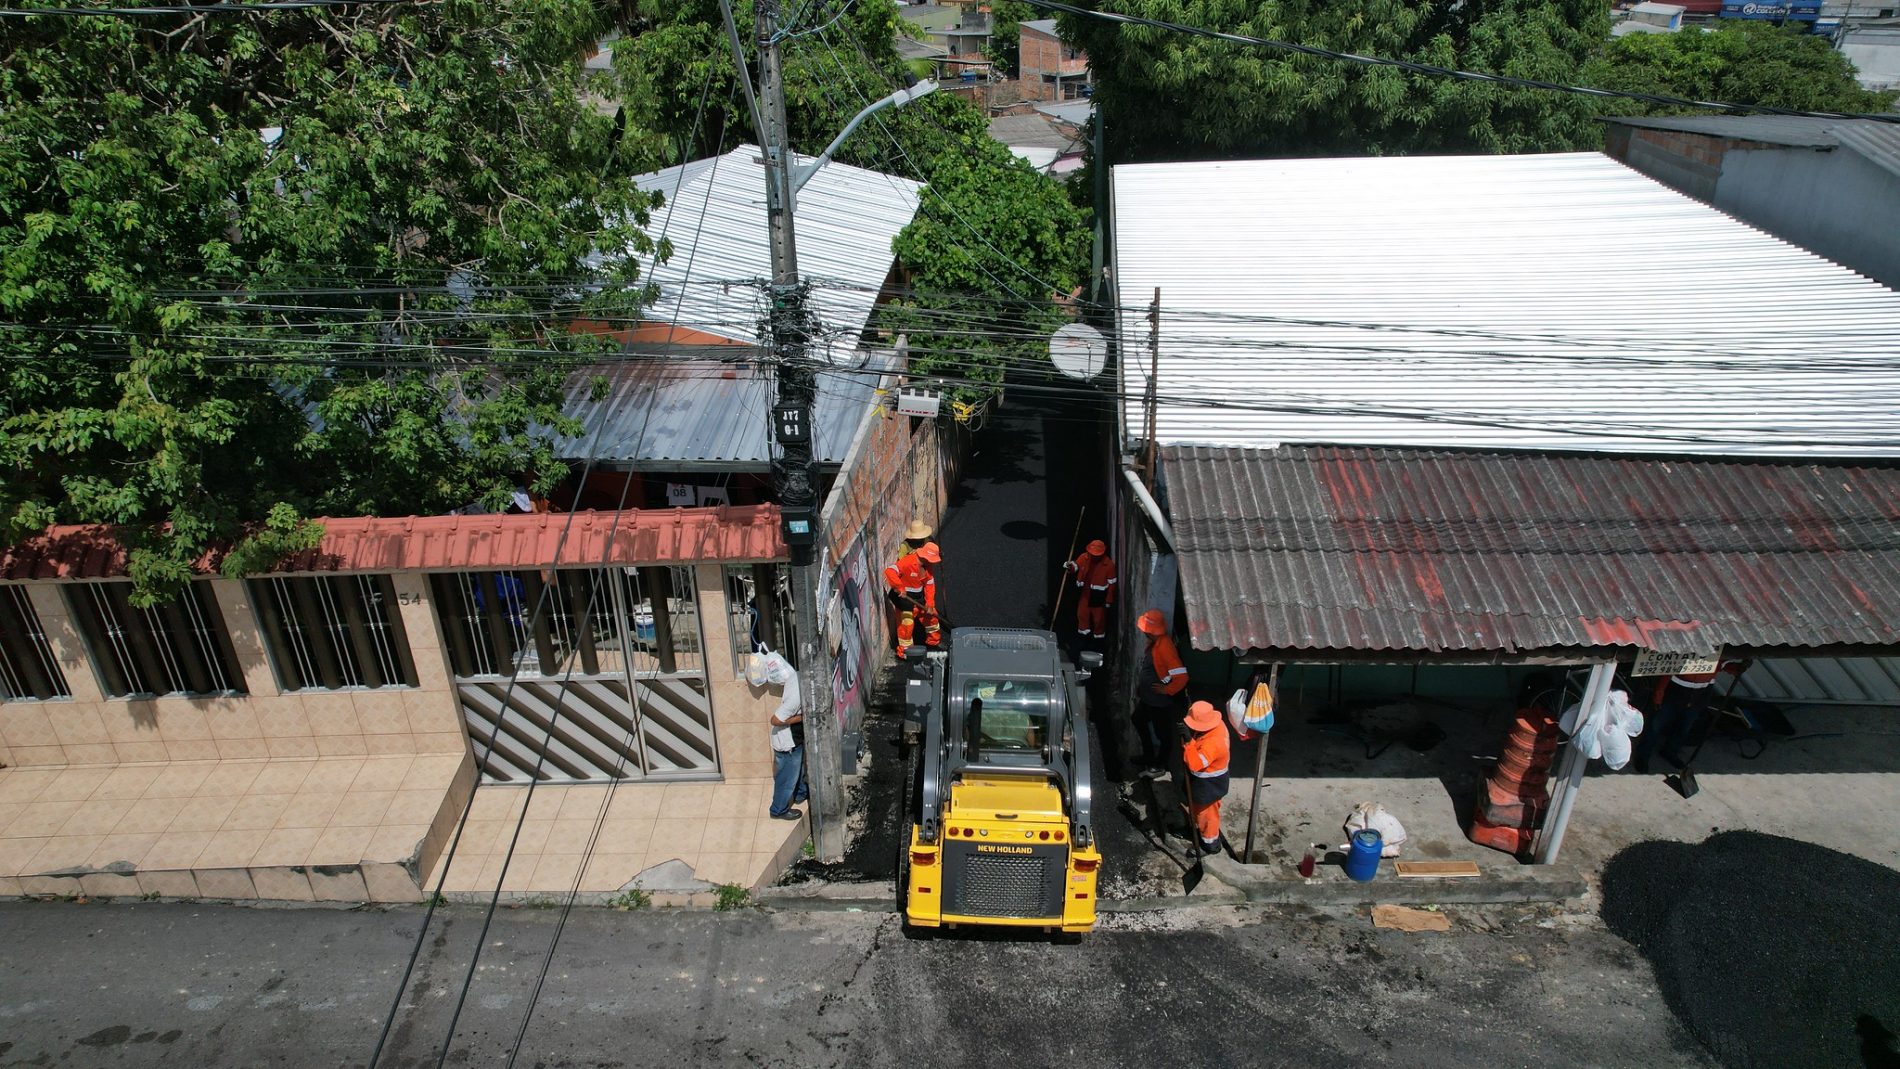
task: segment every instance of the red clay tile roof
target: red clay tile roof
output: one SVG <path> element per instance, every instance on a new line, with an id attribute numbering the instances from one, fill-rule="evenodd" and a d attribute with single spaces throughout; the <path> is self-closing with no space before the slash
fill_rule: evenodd
<path id="1" fill-rule="evenodd" d="M 787 559 L 776 505 L 651 510 L 602 512 L 416 517 L 320 519 L 325 536 L 316 550 L 289 558 L 273 570 L 280 573 L 430 571 L 667 564 L 701 562 L 757 562 Z M 113 578 L 125 575 L 126 550 L 109 526 L 54 526 L 38 537 L 0 551 L 0 580 Z M 198 563 L 199 571 L 213 573 L 222 555 L 214 551 Z"/>

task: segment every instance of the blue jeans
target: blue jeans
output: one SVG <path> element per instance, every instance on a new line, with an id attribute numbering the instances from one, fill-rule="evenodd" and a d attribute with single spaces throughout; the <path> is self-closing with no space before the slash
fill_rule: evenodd
<path id="1" fill-rule="evenodd" d="M 803 775 L 802 747 L 796 747 L 789 751 L 774 751 L 774 787 L 770 814 L 776 815 L 786 812 L 792 805 L 805 800 L 807 793 Z"/>

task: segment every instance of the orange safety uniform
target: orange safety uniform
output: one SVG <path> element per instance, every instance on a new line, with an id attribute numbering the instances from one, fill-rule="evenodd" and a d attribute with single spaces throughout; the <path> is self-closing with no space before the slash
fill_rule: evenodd
<path id="1" fill-rule="evenodd" d="M 1221 797 L 1226 791 L 1226 780 L 1229 770 L 1230 746 L 1227 727 L 1224 720 L 1210 730 L 1189 736 L 1183 747 L 1183 757 L 1189 776 L 1189 813 L 1191 821 L 1196 828 L 1205 853 L 1218 849 L 1221 838 Z"/>
<path id="2" fill-rule="evenodd" d="M 902 657 L 914 642 L 917 626 L 923 627 L 925 646 L 934 647 L 941 643 L 941 629 L 936 610 L 936 583 L 934 575 L 914 550 L 899 556 L 897 561 L 883 570 L 893 613 L 892 628 L 897 655 Z"/>
<path id="3" fill-rule="evenodd" d="M 1106 555 L 1106 548 L 1098 539 L 1066 567 L 1074 572 L 1075 587 L 1080 591 L 1077 608 L 1077 632 L 1085 638 L 1106 638 L 1109 610 L 1113 604 L 1118 580 L 1117 567 L 1114 561 Z"/>
<path id="4" fill-rule="evenodd" d="M 1138 699 L 1150 704 L 1172 704 L 1162 697 L 1176 698 L 1186 690 L 1188 683 L 1187 671 L 1171 638 L 1165 635 L 1154 636 L 1149 652 L 1154 678 L 1146 692 L 1137 695 Z"/>

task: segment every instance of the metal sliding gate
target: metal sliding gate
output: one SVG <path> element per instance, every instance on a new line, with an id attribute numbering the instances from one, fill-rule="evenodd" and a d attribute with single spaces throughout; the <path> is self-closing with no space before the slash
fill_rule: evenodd
<path id="1" fill-rule="evenodd" d="M 716 773 L 717 751 L 692 567 L 661 567 L 439 573 L 431 576 L 435 603 L 449 648 L 461 711 L 485 783 L 579 783 Z"/>

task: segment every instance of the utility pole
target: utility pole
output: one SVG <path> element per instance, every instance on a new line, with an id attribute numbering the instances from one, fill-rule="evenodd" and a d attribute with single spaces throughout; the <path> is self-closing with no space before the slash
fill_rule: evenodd
<path id="1" fill-rule="evenodd" d="M 721 11 L 747 107 L 760 138 L 764 166 L 772 276 L 769 284 L 768 345 L 777 385 L 771 430 L 779 451 L 773 462 L 774 485 L 790 557 L 800 690 L 806 742 L 804 749 L 815 855 L 824 862 L 842 859 L 844 844 L 841 726 L 833 714 L 830 666 L 824 656 L 818 599 L 819 506 L 811 440 L 817 367 L 808 350 L 816 325 L 798 269 L 794 223 L 797 191 L 826 163 L 845 139 L 866 119 L 883 108 L 901 106 L 938 88 L 929 80 L 898 91 L 862 109 L 813 161 L 798 166 L 791 151 L 780 52 L 779 0 L 755 0 L 759 82 L 755 95 L 730 0 L 720 0 Z"/>
<path id="2" fill-rule="evenodd" d="M 769 342 L 778 387 L 772 427 L 779 449 L 773 464 L 774 483 L 791 557 L 791 577 L 805 741 L 804 752 L 815 856 L 832 861 L 843 855 L 843 809 L 841 732 L 832 707 L 830 672 L 823 656 L 818 600 L 818 503 L 814 475 L 811 432 L 817 373 L 808 351 L 813 330 L 806 289 L 799 276 L 794 226 L 795 180 L 778 43 L 779 0 L 755 0 L 759 66 L 759 121 L 765 174 L 772 274 L 769 286 Z"/>

